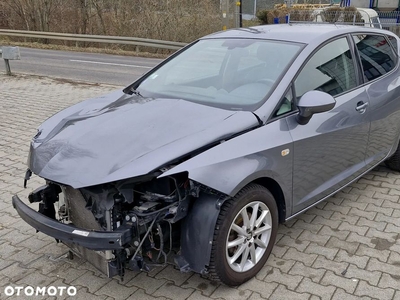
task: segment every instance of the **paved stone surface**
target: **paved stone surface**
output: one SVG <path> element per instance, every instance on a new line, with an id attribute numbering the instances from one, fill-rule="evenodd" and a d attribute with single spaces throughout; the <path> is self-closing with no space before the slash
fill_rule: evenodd
<path id="1" fill-rule="evenodd" d="M 103 94 L 119 87 L 113 86 L 84 84 L 30 76 L 8 77 L 0 74 L 0 295 L 0 299 L 8 298 L 4 292 L 7 286 L 36 286 L 77 287 L 76 299 L 188 299 L 192 300 L 219 299 L 342 299 L 400 299 L 400 175 L 380 166 L 341 192 L 280 227 L 277 243 L 270 258 L 256 278 L 235 289 L 214 283 L 194 273 L 181 274 L 171 266 L 156 269 L 147 274 L 128 271 L 124 282 L 114 279 L 108 279 L 89 264 L 78 259 L 70 261 L 66 258 L 67 248 L 41 233 L 37 233 L 19 218 L 11 205 L 11 196 L 16 193 L 23 197 L 43 183 L 42 179 L 33 176 L 26 190 L 22 186 L 29 143 L 39 124 L 54 113 L 81 100 Z M 65 294 L 57 299 L 66 299 Z M 29 297 L 33 299 L 43 299 L 40 297 Z M 50 300 L 56 297 L 45 296 Z"/>

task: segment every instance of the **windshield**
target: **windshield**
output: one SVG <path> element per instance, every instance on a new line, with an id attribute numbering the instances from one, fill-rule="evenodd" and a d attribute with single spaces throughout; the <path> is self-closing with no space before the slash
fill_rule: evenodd
<path id="1" fill-rule="evenodd" d="M 284 71 L 300 49 L 301 45 L 292 43 L 252 39 L 210 39 L 201 40 L 153 72 L 136 87 L 136 91 L 145 97 L 158 98 L 171 98 L 182 99 L 212 106 L 236 110 L 251 110 L 258 106 L 272 90 Z"/>

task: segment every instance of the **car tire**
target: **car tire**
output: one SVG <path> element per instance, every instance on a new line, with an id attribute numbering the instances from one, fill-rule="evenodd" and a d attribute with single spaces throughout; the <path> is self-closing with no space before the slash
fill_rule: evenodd
<path id="1" fill-rule="evenodd" d="M 389 158 L 385 160 L 385 163 L 387 167 L 395 171 L 400 171 L 400 144 L 399 144 L 394 154 Z"/>
<path id="2" fill-rule="evenodd" d="M 278 226 L 278 211 L 276 202 L 272 194 L 265 187 L 255 184 L 250 184 L 244 188 L 233 198 L 227 201 L 222 205 L 215 229 L 213 240 L 209 270 L 212 279 L 223 283 L 229 286 L 237 286 L 247 281 L 256 275 L 264 265 L 268 258 L 272 250 L 276 238 Z"/>

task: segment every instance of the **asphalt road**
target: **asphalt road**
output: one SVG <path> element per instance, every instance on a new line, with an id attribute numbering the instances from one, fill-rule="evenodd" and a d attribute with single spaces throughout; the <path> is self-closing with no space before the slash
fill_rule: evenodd
<path id="1" fill-rule="evenodd" d="M 123 86 L 132 82 L 162 60 L 158 59 L 104 54 L 49 50 L 26 48 L 20 47 L 21 57 L 21 61 L 10 61 L 12 72 L 45 76 L 67 79 L 77 81 L 83 81 L 97 83 L 104 83 Z M 3 62 L 0 62 L 0 72 L 4 72 L 5 68 Z"/>

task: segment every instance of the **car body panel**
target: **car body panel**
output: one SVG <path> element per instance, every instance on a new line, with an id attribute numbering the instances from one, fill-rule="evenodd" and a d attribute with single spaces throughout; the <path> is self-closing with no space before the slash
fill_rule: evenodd
<path id="1" fill-rule="evenodd" d="M 400 136 L 399 126 L 400 112 L 398 108 L 400 100 L 400 80 L 396 71 L 382 78 L 370 83 L 365 87 L 369 96 L 370 110 L 374 112 L 371 115 L 371 127 L 367 152 L 367 163 L 370 167 L 385 158 L 392 152 L 393 146 L 398 144 L 399 134 Z"/>
<path id="2" fill-rule="evenodd" d="M 291 202 L 291 188 L 293 155 L 292 140 L 287 123 L 285 119 L 280 119 L 275 121 L 230 140 L 220 144 L 169 170 L 159 177 L 163 177 L 182 172 L 189 172 L 189 178 L 201 183 L 225 194 L 233 196 L 242 188 L 249 183 L 260 178 L 270 178 L 278 182 L 282 187 L 287 204 Z M 281 154 L 284 151 L 289 154 Z"/>
<path id="3" fill-rule="evenodd" d="M 368 96 L 363 86 L 357 89 L 336 98 L 336 105 L 334 109 L 328 112 L 314 115 L 306 126 L 299 125 L 293 115 L 287 118 L 290 130 L 294 143 L 293 186 L 293 213 L 297 212 L 314 203 L 319 199 L 338 189 L 362 173 L 366 170 L 365 158 L 368 141 L 368 135 L 370 127 L 370 112 L 368 108 L 363 115 L 355 110 L 359 101 L 368 101 Z"/>
<path id="4" fill-rule="evenodd" d="M 76 188 L 91 186 L 146 174 L 173 160 L 209 144 L 229 137 L 234 134 L 259 125 L 256 117 L 250 112 L 239 112 L 224 110 L 175 99 L 144 99 L 137 96 L 124 95 L 115 102 L 104 107 L 78 106 L 78 110 L 67 116 L 57 116 L 58 124 L 54 126 L 56 117 L 41 125 L 42 134 L 31 144 L 29 167 L 33 172 L 44 178 Z M 48 129 L 50 122 L 53 130 Z"/>

